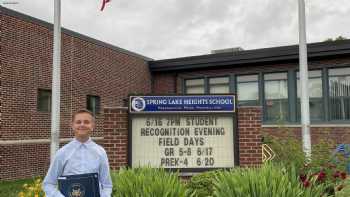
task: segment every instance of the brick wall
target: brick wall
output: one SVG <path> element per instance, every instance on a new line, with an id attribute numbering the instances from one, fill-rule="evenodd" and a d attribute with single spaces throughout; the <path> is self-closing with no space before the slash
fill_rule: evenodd
<path id="1" fill-rule="evenodd" d="M 178 88 L 176 87 L 182 87 L 177 84 L 181 82 L 177 82 L 179 79 L 176 74 L 172 73 L 164 73 L 158 74 L 160 73 L 156 73 L 152 75 L 152 79 L 153 83 L 152 84 L 152 89 L 153 87 L 152 93 L 157 94 L 173 94 L 177 92 L 181 92 L 181 90 L 177 91 Z"/>
<path id="2" fill-rule="evenodd" d="M 104 139 L 102 145 L 105 149 L 107 153 L 109 159 L 109 163 L 112 170 L 116 170 L 123 166 L 126 166 L 128 161 L 127 159 L 128 153 L 128 119 L 127 108 L 107 108 L 103 110 L 105 115 L 104 128 Z"/>
<path id="3" fill-rule="evenodd" d="M 14 144 L 6 145 L 0 145 L 0 180 L 4 180 L 19 179 L 27 177 L 31 177 L 45 174 L 49 164 L 49 146 L 51 146 L 48 143 L 44 144 L 22 144 L 12 145 Z"/>
<path id="4" fill-rule="evenodd" d="M 344 143 L 350 144 L 350 127 L 344 127 L 332 125 L 325 125 L 319 126 L 315 125 L 313 126 L 311 125 L 310 133 L 311 135 L 311 143 L 314 144 L 321 140 L 329 140 L 335 144 L 339 144 Z M 299 139 L 301 140 L 301 127 L 291 127 L 287 125 L 286 126 L 274 127 L 264 126 L 261 131 L 265 134 L 267 134 L 278 137 L 284 137 L 288 135 L 294 136 Z"/>
<path id="5" fill-rule="evenodd" d="M 0 128 L 1 130 L 2 114 L 2 100 L 3 102 L 2 94 L 3 96 L 2 91 L 2 83 L 3 79 L 2 74 L 2 66 L 4 59 L 2 52 L 3 45 L 2 38 L 3 37 L 1 32 L 3 32 L 3 16 L 0 12 Z M 1 131 L 0 133 L 0 139 L 1 137 Z M 1 160 L 1 154 L 0 156 L 0 162 Z"/>
<path id="6" fill-rule="evenodd" d="M 52 49 L 53 40 L 52 25 L 7 9 L 0 6 L 1 49 L 0 58 L 1 86 L 0 103 L 1 107 L 0 144 L 0 180 L 29 177 L 39 175 L 47 170 L 49 158 L 49 142 L 40 143 L 41 140 L 50 138 L 50 113 L 37 111 L 37 99 L 38 89 L 51 89 L 52 77 Z M 136 54 L 70 31 L 63 28 L 62 32 L 61 67 L 61 111 L 60 138 L 71 138 L 73 134 L 69 126 L 70 119 L 73 112 L 82 108 L 86 108 L 86 95 L 95 95 L 101 97 L 101 109 L 107 106 L 116 107 L 125 105 L 124 99 L 132 92 L 147 94 L 151 91 L 151 77 L 146 58 Z M 103 137 L 103 127 L 104 115 L 103 111 L 96 116 L 97 127 L 93 137 Z"/>
<path id="7" fill-rule="evenodd" d="M 50 164 L 50 143 L 48 140 L 44 140 L 44 142 L 29 142 L 13 144 L 4 144 L 0 145 L 0 180 L 13 180 L 18 179 L 29 178 L 39 176 L 45 176 L 47 172 L 48 168 Z M 60 148 L 71 140 L 70 139 L 61 139 Z M 103 142 L 100 138 L 94 139 L 95 142 L 103 146 Z"/>
<path id="8" fill-rule="evenodd" d="M 246 167 L 258 165 L 262 163 L 262 144 L 261 121 L 261 111 L 262 111 L 261 107 L 240 107 L 238 110 L 238 120 L 239 142 L 239 156 L 240 166 Z"/>

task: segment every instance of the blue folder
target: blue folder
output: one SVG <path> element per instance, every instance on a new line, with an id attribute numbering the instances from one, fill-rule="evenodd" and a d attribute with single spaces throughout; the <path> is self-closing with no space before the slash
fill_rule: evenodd
<path id="1" fill-rule="evenodd" d="M 60 192 L 66 197 L 100 197 L 98 174 L 96 173 L 89 173 L 87 174 L 80 174 L 76 175 L 60 176 L 58 179 L 58 187 Z"/>

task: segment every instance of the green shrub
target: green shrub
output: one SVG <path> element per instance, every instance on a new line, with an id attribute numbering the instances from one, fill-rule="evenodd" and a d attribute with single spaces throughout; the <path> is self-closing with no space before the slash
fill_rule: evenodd
<path id="1" fill-rule="evenodd" d="M 163 169 L 157 169 L 142 167 L 144 168 L 135 168 L 129 169 L 123 168 L 116 172 L 111 173 L 112 180 L 113 184 L 113 191 L 112 193 L 114 197 L 186 197 L 186 189 L 184 185 L 180 181 L 178 177 L 178 173 L 173 173 L 167 172 Z"/>
<path id="2" fill-rule="evenodd" d="M 274 151 L 276 156 L 273 162 L 281 163 L 287 167 L 294 166 L 298 169 L 297 173 L 300 177 L 301 182 L 305 185 L 323 185 L 326 194 L 333 195 L 337 188 L 342 188 L 343 177 L 339 174 L 344 174 L 346 169 L 346 163 L 349 162 L 342 154 L 333 154 L 336 144 L 331 137 L 328 130 L 321 131 L 325 137 L 318 139 L 318 142 L 313 141 L 311 159 L 307 161 L 302 150 L 301 140 L 299 140 L 287 128 L 282 128 L 282 137 L 264 136 L 265 142 L 269 144 Z"/>
<path id="3" fill-rule="evenodd" d="M 350 195 L 350 179 L 346 179 L 348 180 L 345 180 L 343 184 L 339 185 L 335 188 L 336 192 L 336 193 L 335 197 L 349 197 Z"/>
<path id="4" fill-rule="evenodd" d="M 305 156 L 302 148 L 302 144 L 301 140 L 297 139 L 293 132 L 291 132 L 288 128 L 284 128 L 282 129 L 281 130 L 281 136 L 279 137 L 269 135 L 265 135 L 264 138 L 264 142 L 269 145 L 274 152 L 275 153 L 275 157 L 272 161 L 272 162 L 280 164 L 280 163 L 287 167 L 292 167 L 300 168 L 304 166 L 305 160 Z"/>
<path id="5" fill-rule="evenodd" d="M 306 160 L 302 147 L 302 140 L 300 139 L 288 128 L 281 127 L 280 130 L 279 137 L 268 135 L 264 135 L 264 143 L 268 144 L 272 149 L 275 153 L 276 156 L 273 160 L 274 163 L 281 163 L 286 166 L 290 166 L 292 165 L 298 168 L 303 168 L 304 164 L 308 164 L 308 169 L 319 171 L 320 168 L 323 168 L 336 158 L 333 157 L 337 155 L 336 160 L 337 169 L 342 171 L 346 171 L 346 163 L 349 161 L 340 154 L 334 155 L 333 153 L 337 144 L 335 142 L 332 138 L 328 130 L 321 131 L 323 137 L 318 139 L 318 141 L 313 141 L 312 148 L 311 146 L 312 151 L 310 161 Z"/>
<path id="6" fill-rule="evenodd" d="M 209 171 L 194 176 L 187 182 L 186 186 L 188 190 L 189 195 L 192 197 L 204 197 L 213 196 L 214 188 L 214 183 L 216 171 Z"/>
<path id="7" fill-rule="evenodd" d="M 214 196 L 219 197 L 307 197 L 322 196 L 324 188 L 322 185 L 317 185 L 305 188 L 301 184 L 297 175 L 296 169 L 292 167 L 288 170 L 280 165 L 265 164 L 260 168 L 254 168 L 244 169 L 240 168 L 229 171 L 222 171 L 217 173 L 214 188 Z"/>
<path id="8" fill-rule="evenodd" d="M 23 187 L 25 184 L 30 185 L 30 184 L 34 184 L 36 178 L 34 176 L 33 178 L 16 180 L 10 181 L 0 181 L 0 197 L 18 197 L 19 192 L 23 191 L 24 188 Z"/>
<path id="9" fill-rule="evenodd" d="M 43 181 L 40 177 L 33 182 L 31 183 L 27 183 L 23 185 L 23 189 L 22 191 L 18 193 L 18 197 L 45 197 L 45 194 L 43 190 L 42 189 L 42 183 Z"/>

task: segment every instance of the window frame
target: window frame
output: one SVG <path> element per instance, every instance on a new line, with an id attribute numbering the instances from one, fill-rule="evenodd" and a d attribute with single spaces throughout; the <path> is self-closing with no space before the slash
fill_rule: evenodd
<path id="1" fill-rule="evenodd" d="M 187 89 L 186 82 L 188 80 L 203 79 L 204 81 L 204 93 L 202 94 L 210 94 L 210 87 L 209 80 L 212 78 L 217 78 L 226 77 L 228 78 L 229 92 L 230 93 L 221 93 L 224 94 L 229 94 L 235 90 L 234 83 L 234 75 L 230 74 L 232 75 L 215 75 L 205 76 L 187 77 L 182 78 L 182 85 L 183 83 L 182 90 L 182 94 L 187 95 L 197 95 L 192 93 L 187 93 Z M 201 93 L 196 93 L 199 95 L 201 95 Z M 216 83 L 215 85 L 217 85 Z"/>
<path id="2" fill-rule="evenodd" d="M 308 78 L 309 80 L 312 79 L 321 79 L 321 91 L 322 89 L 321 97 L 320 101 L 321 100 L 323 108 L 322 109 L 323 113 L 321 118 L 319 119 L 312 119 L 310 114 L 310 122 L 313 123 L 319 123 L 324 122 L 326 117 L 325 114 L 325 101 L 324 97 L 325 97 L 324 83 L 323 78 L 324 80 L 324 70 L 321 68 L 314 68 L 316 69 L 312 69 L 308 70 L 308 72 L 313 71 L 320 71 L 320 76 L 316 77 L 314 76 Z M 295 99 L 296 97 L 295 104 L 295 122 L 297 123 L 301 123 L 301 117 L 299 117 L 298 116 L 298 109 L 300 106 L 298 103 L 300 98 L 298 96 L 298 84 L 297 86 L 298 77 L 297 72 L 298 74 L 299 70 L 298 68 L 296 71 L 295 69 L 295 84 L 296 82 L 295 89 Z M 315 100 L 315 98 L 311 98 L 309 95 L 309 104 L 311 100 Z M 300 116 L 301 116 L 301 112 L 300 111 Z M 299 79 L 300 81 L 300 77 L 299 75 Z M 310 109 L 310 113 L 311 115 L 311 111 Z M 300 73 L 299 74 L 300 76 Z"/>
<path id="3" fill-rule="evenodd" d="M 97 95 L 87 95 L 86 98 L 86 109 L 87 109 L 93 113 L 95 115 L 99 115 L 101 112 L 101 97 Z M 89 107 L 90 103 L 90 100 L 88 99 L 93 98 L 95 99 L 95 110 L 89 108 L 90 106 Z M 97 105 L 96 103 L 97 100 Z"/>
<path id="4" fill-rule="evenodd" d="M 239 95 L 238 90 L 238 84 L 241 83 L 251 83 L 256 81 L 248 81 L 242 82 L 238 82 L 238 78 L 244 76 L 257 76 L 257 81 L 256 79 L 257 85 L 258 95 L 257 104 L 252 106 L 257 106 L 261 105 L 261 90 L 262 92 L 260 81 L 261 78 L 260 73 L 252 73 L 250 74 L 239 74 L 235 75 L 235 91 L 236 89 L 235 93 L 237 94 L 237 102 L 238 106 L 249 106 L 247 105 L 240 105 L 239 102 L 240 102 L 238 98 Z"/>
<path id="5" fill-rule="evenodd" d="M 39 112 L 51 112 L 52 98 L 52 90 L 50 89 L 38 88 L 37 91 L 37 105 L 36 110 Z M 47 110 L 44 110 L 40 108 L 41 104 L 39 103 L 44 102 L 39 98 L 42 98 L 40 93 L 42 92 L 43 93 L 49 93 L 49 97 L 48 101 Z"/>
<path id="6" fill-rule="evenodd" d="M 186 94 L 184 95 L 189 94 L 189 93 L 188 93 L 187 94 L 188 87 L 186 84 L 186 81 L 189 80 L 203 79 L 204 80 L 203 83 L 204 92 L 203 94 L 207 93 L 206 92 L 206 81 L 205 77 L 197 77 L 193 78 L 184 78 L 183 81 L 183 94 Z M 192 87 L 201 87 L 201 85 L 196 85 L 194 86 L 189 86 Z M 200 94 L 202 93 L 198 93 L 196 94 Z M 192 94 L 194 93 L 190 93 L 191 94 Z"/>
<path id="7" fill-rule="evenodd" d="M 211 94 L 230 94 L 231 89 L 230 85 L 231 87 L 230 83 L 231 79 L 230 81 L 230 76 L 226 75 L 222 76 L 213 76 L 207 77 L 207 83 L 208 83 L 207 85 L 208 87 L 204 89 L 207 89 L 208 92 L 206 93 Z M 216 86 L 227 85 L 228 87 L 229 92 L 227 93 L 212 93 L 210 92 L 210 88 L 213 86 L 211 85 Z M 227 83 L 218 83 L 212 84 L 210 83 L 210 79 L 214 79 L 215 78 L 226 78 L 228 79 Z"/>
<path id="8" fill-rule="evenodd" d="M 281 121 L 290 124 L 288 123 L 292 123 L 291 120 L 291 106 L 289 105 L 290 101 L 290 84 L 291 84 L 290 70 L 277 70 L 279 71 L 271 72 L 262 72 L 261 82 L 262 88 L 263 86 L 262 92 L 263 90 L 263 97 L 261 98 L 262 102 L 262 106 L 263 112 L 262 111 L 263 116 L 262 118 L 263 124 L 274 124 L 279 123 L 277 119 L 277 121 L 273 120 L 268 120 L 267 118 L 266 99 L 265 82 L 285 80 L 287 85 L 287 98 L 286 98 L 288 103 L 287 107 L 288 111 L 286 113 L 286 119 Z M 279 74 L 281 73 L 285 73 L 286 77 L 286 79 L 265 79 L 265 76 L 269 74 Z M 277 99 L 280 100 L 282 99 Z"/>
<path id="9" fill-rule="evenodd" d="M 298 118 L 297 107 L 298 100 L 297 89 L 297 73 L 299 70 L 299 68 L 294 67 L 292 68 L 280 69 L 273 71 L 266 72 L 264 71 L 255 71 L 249 73 L 245 72 L 237 73 L 232 73 L 224 75 L 204 75 L 192 77 L 182 77 L 182 93 L 185 95 L 187 91 L 186 89 L 185 82 L 186 80 L 197 79 L 204 79 L 204 94 L 209 94 L 210 89 L 209 85 L 209 78 L 225 77 L 229 77 L 229 89 L 231 94 L 237 94 L 238 87 L 238 83 L 237 79 L 239 76 L 256 75 L 258 76 L 257 83 L 258 81 L 258 99 L 257 106 L 262 106 L 262 120 L 263 124 L 270 125 L 275 125 L 278 123 L 275 121 L 267 121 L 266 118 L 265 81 L 272 81 L 270 80 L 265 80 L 264 76 L 267 74 L 282 73 L 287 73 L 287 98 L 289 103 L 288 107 L 289 112 L 287 112 L 289 118 L 283 122 L 289 124 L 300 125 L 300 118 Z M 323 110 L 324 114 L 321 120 L 310 120 L 311 124 L 333 124 L 337 123 L 344 124 L 349 124 L 350 120 L 331 120 L 330 114 L 331 112 L 329 89 L 329 70 L 332 69 L 345 68 L 349 68 L 350 64 L 340 66 L 328 65 L 324 65 L 320 67 L 311 68 L 309 71 L 319 70 L 321 73 L 321 77 L 310 77 L 313 78 L 320 78 L 322 85 L 322 96 Z"/>
<path id="10" fill-rule="evenodd" d="M 350 119 L 348 120 L 332 120 L 331 115 L 331 97 L 329 91 L 330 90 L 329 87 L 330 78 L 336 76 L 336 77 L 341 76 L 350 76 L 350 74 L 348 75 L 343 75 L 345 74 L 339 75 L 332 75 L 331 77 L 329 73 L 331 69 L 337 69 L 350 68 L 350 65 L 344 65 L 346 66 L 337 67 L 331 66 L 333 67 L 327 67 L 324 69 L 327 77 L 326 80 L 325 87 L 327 87 L 326 92 L 326 97 L 325 95 L 327 101 L 326 105 L 327 107 L 327 111 L 324 111 L 327 113 L 325 113 L 327 117 L 326 122 L 330 123 L 339 124 L 348 124 L 350 123 Z"/>

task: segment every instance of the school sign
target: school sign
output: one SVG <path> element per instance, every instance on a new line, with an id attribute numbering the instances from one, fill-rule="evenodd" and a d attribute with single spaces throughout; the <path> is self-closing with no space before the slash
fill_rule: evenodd
<path id="1" fill-rule="evenodd" d="M 132 167 L 143 166 L 161 167 L 171 169 L 178 169 L 182 171 L 199 171 L 211 168 L 229 168 L 236 165 L 238 157 L 235 150 L 237 146 L 237 133 L 235 95 L 192 95 L 190 96 L 131 96 L 129 109 L 131 125 L 130 146 L 130 158 L 129 162 Z"/>

